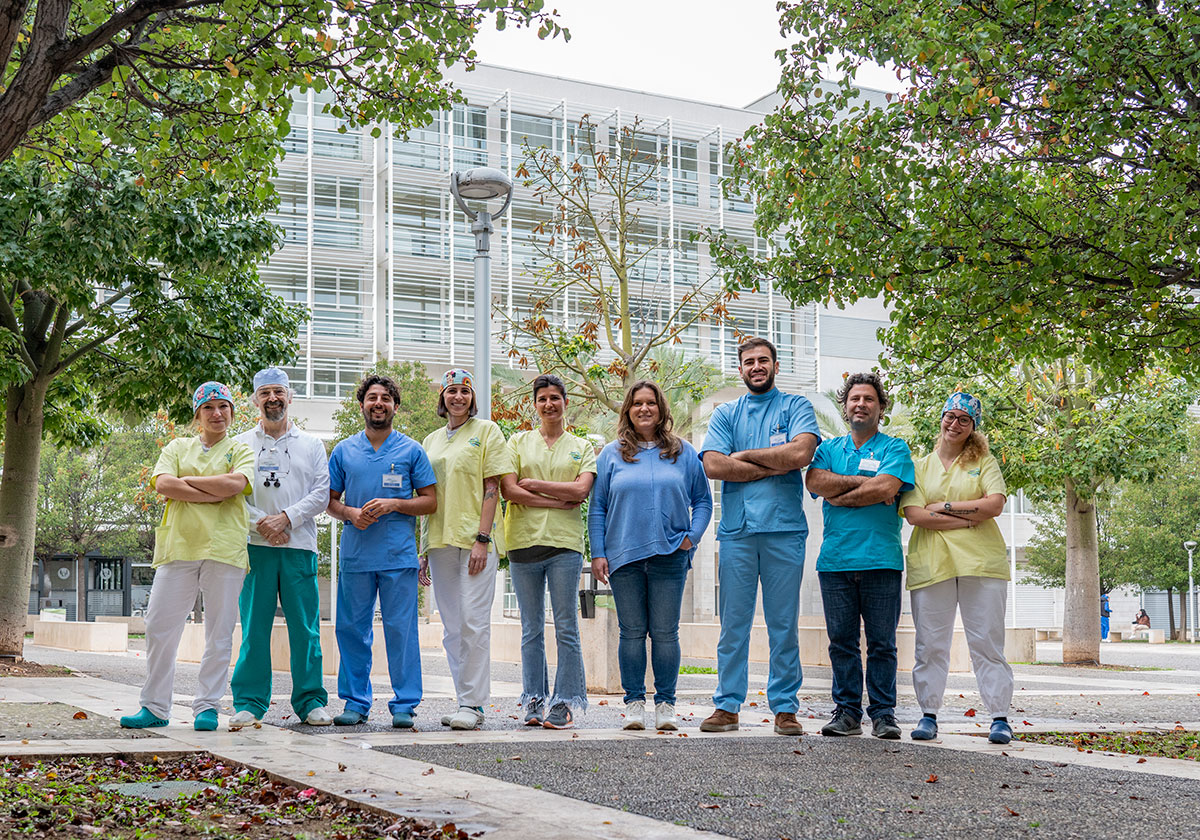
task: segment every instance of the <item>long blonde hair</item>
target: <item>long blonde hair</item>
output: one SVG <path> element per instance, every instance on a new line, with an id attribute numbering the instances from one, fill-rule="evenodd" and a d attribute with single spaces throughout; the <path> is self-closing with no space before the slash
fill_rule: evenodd
<path id="1" fill-rule="evenodd" d="M 637 460 L 641 442 L 633 426 L 630 416 L 635 393 L 643 389 L 650 389 L 654 393 L 660 414 L 659 421 L 655 429 L 655 443 L 660 447 L 660 458 L 676 461 L 682 449 L 681 439 L 673 431 L 673 419 L 663 391 L 657 384 L 649 380 L 640 380 L 632 385 L 627 391 L 619 414 L 617 426 L 617 436 L 623 460 L 631 463 Z"/>
<path id="2" fill-rule="evenodd" d="M 972 431 L 967 439 L 957 460 L 964 465 L 976 463 L 988 455 L 990 451 L 987 437 L 978 431 Z M 940 430 L 934 442 L 934 451 L 938 449 L 942 442 L 942 435 Z"/>

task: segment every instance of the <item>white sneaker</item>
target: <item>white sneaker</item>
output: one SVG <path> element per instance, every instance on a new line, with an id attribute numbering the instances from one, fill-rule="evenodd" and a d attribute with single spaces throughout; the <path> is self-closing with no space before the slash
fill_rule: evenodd
<path id="1" fill-rule="evenodd" d="M 251 711 L 247 710 L 237 711 L 230 719 L 229 726 L 230 731 L 237 731 L 248 726 L 252 726 L 256 728 L 261 728 L 261 718 L 256 717 Z"/>
<path id="2" fill-rule="evenodd" d="M 316 726 L 327 726 L 332 724 L 333 720 L 331 716 L 325 707 L 318 707 L 311 710 L 306 717 L 304 722 L 309 725 Z"/>
<path id="3" fill-rule="evenodd" d="M 655 709 L 656 713 L 656 730 L 673 731 L 678 730 L 678 720 L 675 714 L 674 704 L 664 702 L 656 705 Z"/>
<path id="4" fill-rule="evenodd" d="M 628 730 L 645 730 L 644 722 L 645 706 L 645 701 L 631 701 L 625 705 L 625 721 L 623 729 Z"/>
<path id="5" fill-rule="evenodd" d="M 454 730 L 474 730 L 479 728 L 484 722 L 484 715 L 482 711 L 472 707 L 460 706 L 458 712 L 451 717 L 449 723 L 450 728 Z"/>

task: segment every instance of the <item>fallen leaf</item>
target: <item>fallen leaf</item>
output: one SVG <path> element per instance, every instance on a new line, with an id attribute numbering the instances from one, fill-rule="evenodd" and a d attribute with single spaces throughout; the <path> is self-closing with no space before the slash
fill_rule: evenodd
<path id="1" fill-rule="evenodd" d="M 313 776 L 315 776 L 315 771 L 309 770 L 306 775 L 310 777 Z"/>
<path id="2" fill-rule="evenodd" d="M 704 809 L 719 809 L 720 805 L 716 803 L 701 803 L 700 807 Z"/>
<path id="3" fill-rule="evenodd" d="M 422 775 L 425 776 L 431 775 L 435 772 L 433 767 L 429 767 L 427 770 L 422 772 Z"/>
<path id="4" fill-rule="evenodd" d="M 1006 806 L 1006 809 L 1010 815 L 1015 817 L 1020 815 L 1018 812 Z"/>
<path id="5" fill-rule="evenodd" d="M 602 701 L 598 701 L 597 705 L 602 706 L 604 706 L 609 705 L 609 701 L 605 700 L 600 700 Z"/>
<path id="6" fill-rule="evenodd" d="M 1032 726 L 1032 724 L 1027 720 L 1023 720 L 1022 723 L 1026 726 Z"/>
<path id="7" fill-rule="evenodd" d="M 88 716 L 85 712 L 80 711 L 73 714 L 73 719 L 78 720 L 87 720 Z"/>
<path id="8" fill-rule="evenodd" d="M 1143 696 L 1148 696 L 1149 694 L 1149 692 L 1148 691 L 1144 691 L 1143 694 Z"/>
<path id="9" fill-rule="evenodd" d="M 926 779 L 926 783 L 932 784 L 938 782 L 938 776 L 935 774 L 930 774 L 930 776 Z"/>
<path id="10" fill-rule="evenodd" d="M 977 712 L 975 708 L 970 708 L 964 712 L 964 716 L 969 717 L 975 717 Z"/>
<path id="11" fill-rule="evenodd" d="M 512 761 L 521 761 L 523 756 L 519 755 L 514 755 L 516 756 L 511 756 L 507 758 L 507 760 Z"/>
<path id="12" fill-rule="evenodd" d="M 919 800 L 920 796 L 916 794 L 910 794 L 911 798 L 914 800 Z"/>
<path id="13" fill-rule="evenodd" d="M 1143 757 L 1138 759 L 1136 763 L 1140 764 L 1142 763 L 1146 763 L 1147 759 Z"/>

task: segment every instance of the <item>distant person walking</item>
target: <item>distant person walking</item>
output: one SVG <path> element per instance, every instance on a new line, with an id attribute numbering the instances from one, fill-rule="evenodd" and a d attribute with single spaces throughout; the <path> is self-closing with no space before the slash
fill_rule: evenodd
<path id="1" fill-rule="evenodd" d="M 291 707 L 299 721 L 320 727 L 333 723 L 327 708 L 328 696 L 323 683 L 323 660 L 320 639 L 316 516 L 324 512 L 329 504 L 329 468 L 324 446 L 318 438 L 297 428 L 288 415 L 293 393 L 286 372 L 276 366 L 260 370 L 254 377 L 252 399 L 261 414 L 257 427 L 236 437 L 255 454 L 256 477 L 248 503 L 250 516 L 249 570 L 240 597 L 242 644 L 231 682 L 235 711 L 229 726 L 234 730 L 258 724 L 270 707 L 272 678 L 271 641 L 277 605 L 283 608 L 290 653 Z"/>
<path id="2" fill-rule="evenodd" d="M 394 728 L 413 728 L 415 711 L 423 696 L 417 616 L 419 565 L 416 538 L 416 516 L 432 513 L 436 508 L 435 477 L 426 454 L 414 440 L 392 428 L 400 393 L 391 378 L 371 373 L 359 385 L 356 393 L 366 429 L 338 443 L 329 460 L 330 486 L 328 514 L 346 524 L 341 535 L 337 601 L 336 635 L 339 649 L 338 694 L 345 703 L 344 711 L 333 719 L 336 726 L 358 725 L 367 722 L 373 698 L 371 675 L 373 632 L 376 599 L 380 608 L 393 696 L 388 705 Z"/>
<path id="3" fill-rule="evenodd" d="M 618 657 L 625 704 L 625 729 L 645 729 L 646 637 L 650 636 L 656 730 L 677 730 L 675 704 L 681 654 L 678 634 L 683 595 L 692 556 L 712 517 L 712 500 L 708 482 L 694 448 L 675 434 L 670 410 L 660 386 L 644 379 L 630 386 L 618 416 L 617 439 L 604 448 L 597 460 L 597 477 L 588 512 L 593 575 L 599 582 L 611 584 L 619 627 Z"/>
<path id="4" fill-rule="evenodd" d="M 1111 615 L 1109 593 L 1102 593 L 1101 598 L 1100 610 L 1101 638 L 1101 642 L 1109 642 L 1110 621 Z"/>
<path id="5" fill-rule="evenodd" d="M 558 376 L 541 374 L 532 383 L 534 405 L 541 423 L 538 428 L 513 434 L 508 443 L 514 471 L 501 477 L 501 491 L 507 503 L 504 523 L 510 574 L 521 614 L 522 696 L 526 725 L 560 729 L 570 726 L 574 715 L 587 709 L 586 683 L 578 623 L 578 591 L 582 567 L 583 525 L 580 507 L 593 486 L 597 465 L 592 443 L 564 430 L 568 401 L 565 384 Z M 545 645 L 545 595 L 548 587 L 553 615 L 557 656 L 554 690 L 550 691 Z"/>
<path id="6" fill-rule="evenodd" d="M 234 409 L 232 393 L 226 385 L 209 381 L 197 388 L 192 397 L 195 437 L 174 439 L 165 446 L 150 476 L 153 489 L 168 499 L 161 524 L 156 530 L 153 564 L 155 572 L 146 619 L 147 673 L 140 699 L 140 712 L 120 719 L 120 727 L 135 729 L 164 726 L 169 722 L 176 657 L 186 621 L 199 593 L 203 593 L 205 640 L 193 706 L 195 731 L 216 730 L 221 697 L 224 693 L 232 650 L 232 632 L 238 616 L 238 600 L 248 562 L 246 539 L 250 520 L 244 500 L 254 476 L 254 455 L 247 446 L 228 436 Z"/>
<path id="7" fill-rule="evenodd" d="M 907 572 L 915 630 L 915 664 L 911 675 L 923 716 L 910 735 L 915 740 L 933 740 L 937 734 L 936 718 L 945 691 L 956 613 L 960 613 L 981 697 L 993 718 L 988 741 L 1001 744 L 1010 742 L 1013 733 L 1007 718 L 1013 692 L 1013 673 L 1005 658 L 1005 613 L 1009 575 L 1007 549 L 995 519 L 1003 510 L 1007 492 L 1000 468 L 978 428 L 983 418 L 980 399 L 961 392 L 950 395 L 943 409 L 939 433 L 932 452 L 915 462 L 915 488 L 901 496 L 900 505 L 908 522 L 914 526 L 909 545 Z"/>
<path id="8" fill-rule="evenodd" d="M 459 706 L 457 713 L 442 718 L 442 723 L 456 730 L 474 730 L 484 723 L 483 707 L 490 695 L 490 634 L 498 556 L 493 541 L 497 535 L 500 477 L 512 472 L 512 461 L 502 432 L 492 420 L 478 417 L 471 372 L 454 368 L 443 375 L 437 413 L 448 420 L 446 426 L 427 435 L 422 444 L 437 478 L 437 508 L 424 522 L 426 556 L 421 559 L 421 569 L 431 577 L 435 600 L 443 622 L 443 643 Z"/>

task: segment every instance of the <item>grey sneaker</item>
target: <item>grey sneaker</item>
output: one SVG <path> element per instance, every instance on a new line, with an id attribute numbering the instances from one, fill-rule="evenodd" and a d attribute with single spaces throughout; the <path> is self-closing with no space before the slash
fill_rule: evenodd
<path id="1" fill-rule="evenodd" d="M 825 724 L 820 731 L 823 736 L 850 736 L 862 734 L 861 721 L 855 719 L 851 713 L 839 708 L 834 713 L 829 723 Z"/>
<path id="2" fill-rule="evenodd" d="M 481 707 L 472 707 L 460 706 L 458 712 L 451 716 L 448 724 L 451 729 L 461 731 L 478 729 L 484 723 L 484 715 Z"/>
<path id="3" fill-rule="evenodd" d="M 872 736 L 880 739 L 895 740 L 901 738 L 901 730 L 897 724 L 894 716 L 890 714 L 886 714 L 872 720 Z"/>
<path id="4" fill-rule="evenodd" d="M 629 730 L 645 730 L 644 718 L 645 712 L 645 703 L 642 699 L 626 703 L 625 710 L 625 722 L 622 729 Z"/>
<path id="5" fill-rule="evenodd" d="M 564 729 L 568 728 L 572 725 L 573 719 L 570 709 L 567 704 L 561 702 L 554 705 L 550 710 L 543 723 L 543 727 L 549 729 Z"/>
<path id="6" fill-rule="evenodd" d="M 539 700 L 529 702 L 526 707 L 527 711 L 524 721 L 525 725 L 530 726 L 541 726 L 545 718 L 545 703 Z M 448 717 L 445 722 L 445 725 L 449 725 Z"/>

